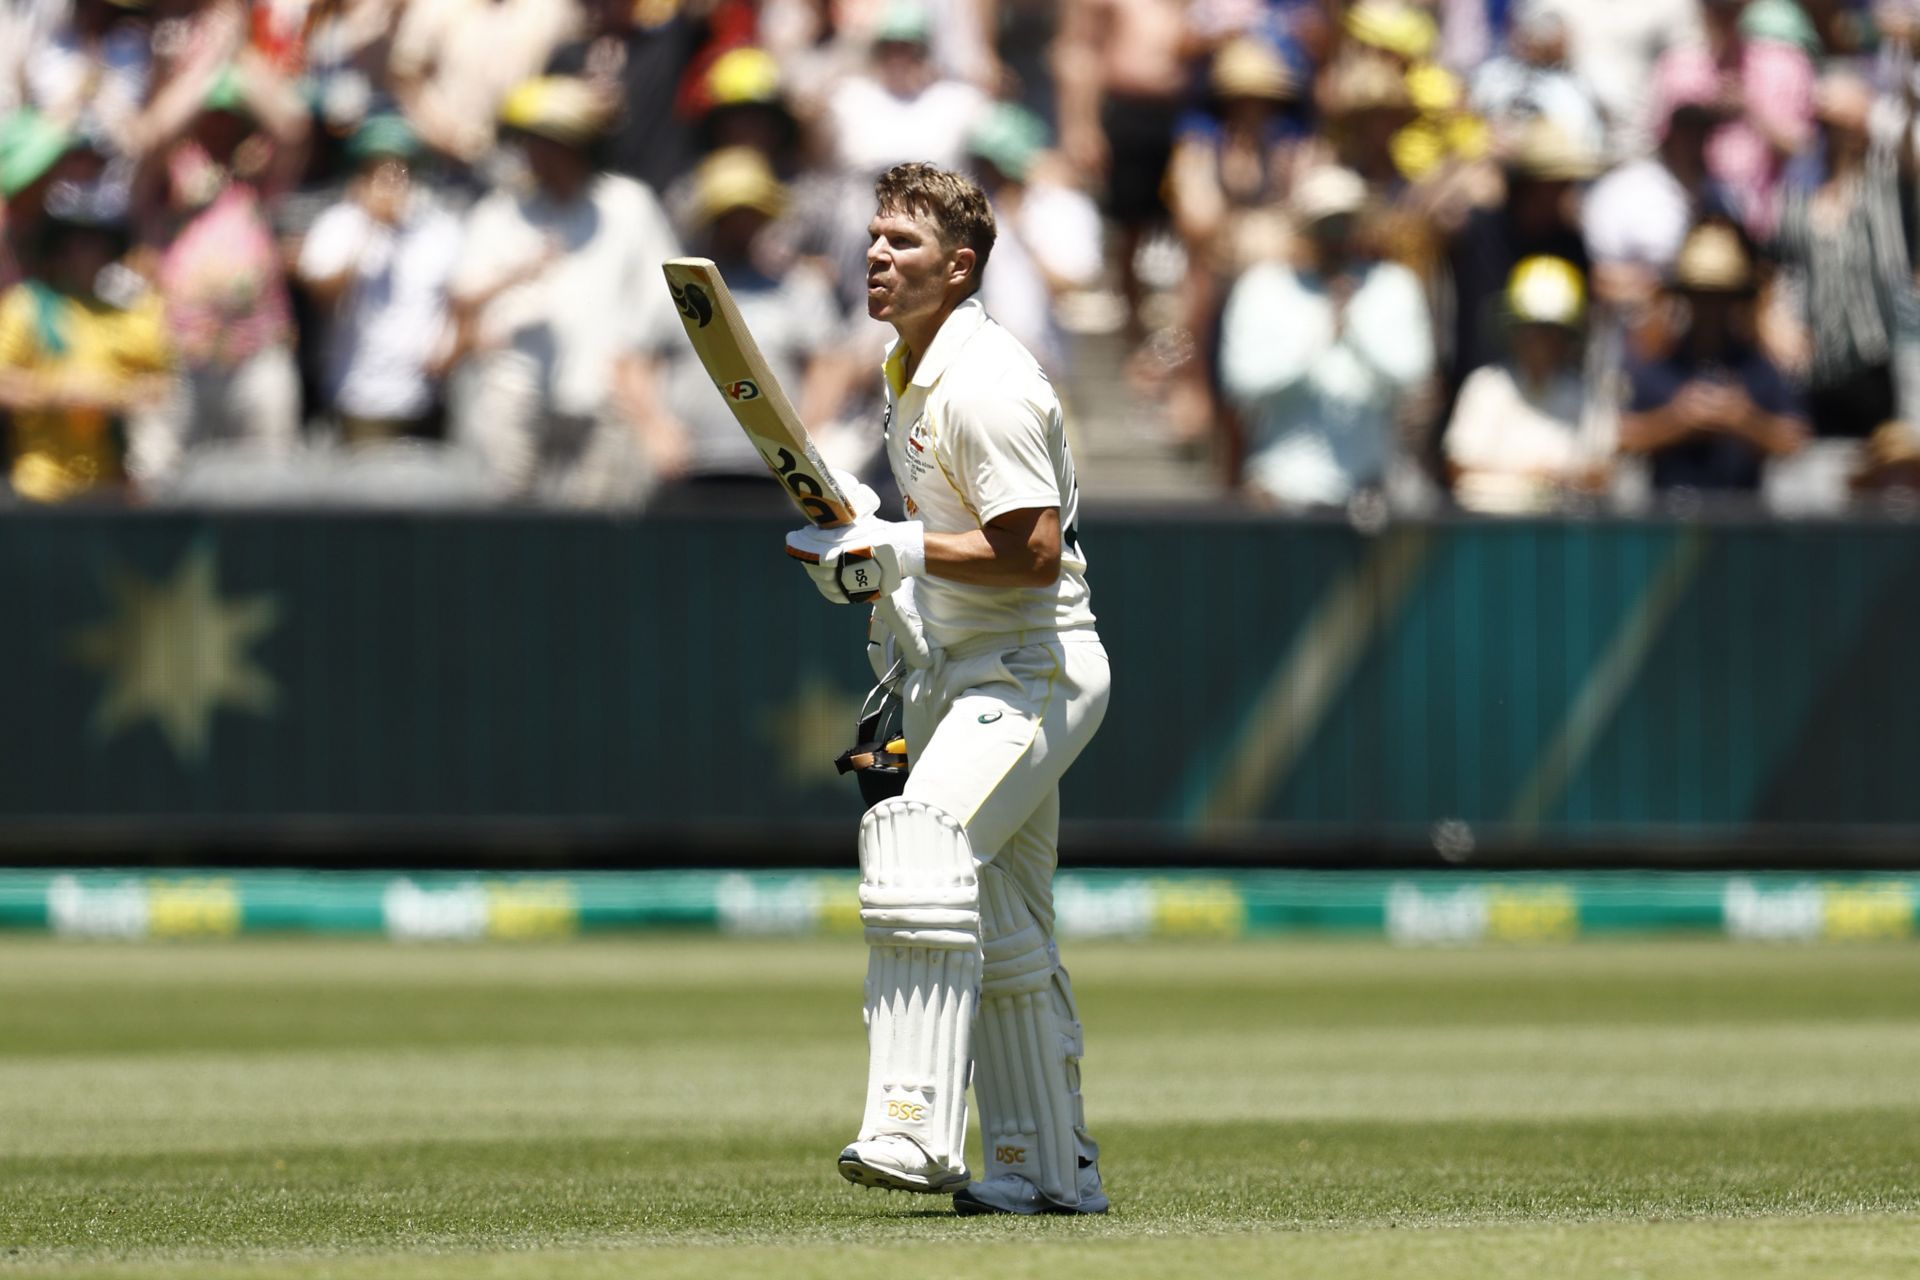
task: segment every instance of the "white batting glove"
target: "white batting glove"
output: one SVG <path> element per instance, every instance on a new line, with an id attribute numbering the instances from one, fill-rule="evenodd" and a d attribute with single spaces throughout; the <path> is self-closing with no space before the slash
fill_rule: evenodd
<path id="1" fill-rule="evenodd" d="M 856 519 L 864 519 L 875 514 L 880 506 L 879 496 L 872 487 L 860 481 L 853 473 L 841 468 L 829 466 L 828 471 L 831 479 L 844 495 L 853 509 Z"/>
<path id="2" fill-rule="evenodd" d="M 868 602 L 892 593 L 905 578 L 919 576 L 925 569 L 924 526 L 918 521 L 886 521 L 869 516 L 842 528 L 827 530 L 808 527 L 789 534 L 786 541 L 788 555 L 803 562 L 822 596 L 834 603 Z"/>

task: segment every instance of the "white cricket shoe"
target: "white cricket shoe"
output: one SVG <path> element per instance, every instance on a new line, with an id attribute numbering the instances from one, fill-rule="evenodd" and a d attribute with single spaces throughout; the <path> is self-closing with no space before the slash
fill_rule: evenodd
<path id="1" fill-rule="evenodd" d="M 1062 1205 L 1045 1196 L 1029 1179 L 1018 1173 L 1004 1173 L 982 1182 L 970 1183 L 954 1193 L 954 1208 L 959 1215 L 1002 1214 L 1032 1215 L 1047 1214 L 1103 1214 L 1109 1212 L 1110 1202 L 1102 1187 L 1097 1162 L 1083 1160 L 1077 1174 L 1079 1201 L 1077 1205 Z"/>
<path id="2" fill-rule="evenodd" d="M 946 1194 L 967 1183 L 969 1175 L 965 1166 L 951 1168 L 932 1159 L 917 1141 L 904 1135 L 882 1134 L 849 1144 L 838 1156 L 838 1168 L 846 1179 L 859 1185 L 927 1194 Z"/>

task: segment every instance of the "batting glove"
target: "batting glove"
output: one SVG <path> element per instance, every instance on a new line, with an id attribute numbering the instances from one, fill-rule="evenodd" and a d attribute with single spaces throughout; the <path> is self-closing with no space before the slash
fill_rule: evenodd
<path id="1" fill-rule="evenodd" d="M 842 528 L 822 530 L 810 526 L 787 535 L 787 555 L 803 562 L 821 595 L 833 603 L 869 602 L 892 593 L 905 578 L 919 576 L 925 569 L 924 527 L 919 521 L 889 521 L 869 516 Z"/>

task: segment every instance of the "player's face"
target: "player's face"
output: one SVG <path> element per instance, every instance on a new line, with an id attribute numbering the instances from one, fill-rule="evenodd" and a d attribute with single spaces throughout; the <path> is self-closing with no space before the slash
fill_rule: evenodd
<path id="1" fill-rule="evenodd" d="M 869 248 L 866 255 L 868 312 L 871 318 L 899 325 L 936 314 L 945 302 L 947 286 L 955 265 L 953 253 L 943 247 L 937 229 L 928 221 L 910 213 L 882 211 L 869 224 Z"/>

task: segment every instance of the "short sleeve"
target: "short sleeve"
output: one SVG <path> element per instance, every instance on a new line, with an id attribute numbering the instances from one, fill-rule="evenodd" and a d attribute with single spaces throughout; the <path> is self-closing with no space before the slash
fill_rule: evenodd
<path id="1" fill-rule="evenodd" d="M 366 214 L 353 204 L 343 202 L 331 206 L 317 219 L 302 243 L 298 266 L 300 276 L 306 280 L 325 280 L 336 276 L 353 264 L 366 235 Z"/>
<path id="2" fill-rule="evenodd" d="M 1511 399 L 1502 394 L 1503 370 L 1496 364 L 1475 369 L 1465 380 L 1443 437 L 1444 453 L 1450 461 L 1462 467 L 1479 467 L 1497 460 L 1499 426 L 1503 413 L 1511 408 Z"/>
<path id="3" fill-rule="evenodd" d="M 1062 499 L 1049 445 L 1054 407 L 1011 389 L 994 388 L 954 398 L 945 405 L 939 440 L 940 461 L 981 525 L 1009 511 L 1061 506 Z"/>

